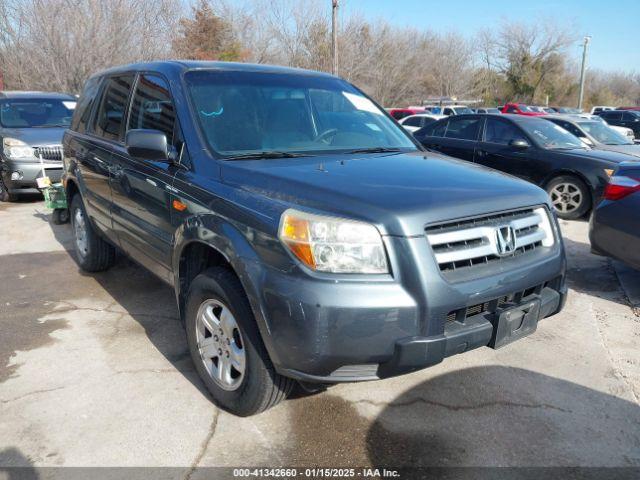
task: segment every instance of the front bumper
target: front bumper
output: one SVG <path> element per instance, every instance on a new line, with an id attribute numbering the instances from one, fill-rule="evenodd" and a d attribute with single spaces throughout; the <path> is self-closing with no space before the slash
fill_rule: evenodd
<path id="1" fill-rule="evenodd" d="M 24 193 L 37 193 L 37 178 L 42 177 L 42 167 L 38 162 L 9 160 L 4 159 L 0 164 L 0 168 L 3 182 L 9 193 L 13 194 Z M 51 179 L 52 183 L 56 183 L 60 181 L 62 176 L 63 168 L 62 162 L 45 162 L 45 169 L 46 175 Z M 21 178 L 12 180 L 12 174 L 18 172 Z"/>
<path id="2" fill-rule="evenodd" d="M 247 272 L 255 283 L 255 291 L 259 292 L 260 315 L 264 320 L 263 339 L 277 371 L 286 376 L 309 382 L 329 383 L 371 380 L 409 372 L 435 364 L 452 355 L 490 344 L 496 309 L 506 296 L 512 304 L 539 297 L 541 304 L 539 319 L 559 312 L 564 304 L 566 293 L 564 278 L 566 264 L 561 242 L 550 250 L 510 266 L 497 268 L 489 275 L 482 278 L 467 278 L 455 282 L 447 281 L 434 263 L 432 252 L 424 238 L 393 238 L 385 240 L 392 244 L 387 252 L 400 252 L 391 262 L 395 277 L 370 280 L 332 280 L 314 277 L 302 272 L 285 272 L 253 265 L 254 271 Z M 474 309 L 480 305 L 485 307 L 477 316 Z"/>

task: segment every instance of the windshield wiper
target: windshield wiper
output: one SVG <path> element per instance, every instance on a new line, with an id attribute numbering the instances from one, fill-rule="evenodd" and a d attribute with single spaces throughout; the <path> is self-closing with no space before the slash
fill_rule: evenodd
<path id="1" fill-rule="evenodd" d="M 303 153 L 296 153 L 280 151 L 264 151 L 260 152 L 255 152 L 243 154 L 231 155 L 223 158 L 226 160 L 232 160 L 255 159 L 268 159 L 287 158 L 291 158 L 312 156 L 314 155 Z"/>
<path id="2" fill-rule="evenodd" d="M 402 151 L 398 148 L 380 147 L 372 147 L 370 148 L 364 148 L 351 150 L 345 153 L 349 154 L 370 153 L 377 153 L 398 152 Z"/>

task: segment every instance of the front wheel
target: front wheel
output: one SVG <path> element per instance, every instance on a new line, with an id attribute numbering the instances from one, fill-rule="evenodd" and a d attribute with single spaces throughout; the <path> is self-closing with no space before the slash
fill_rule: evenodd
<path id="1" fill-rule="evenodd" d="M 567 175 L 563 175 L 552 179 L 547 186 L 547 190 L 554 208 L 558 217 L 568 220 L 574 220 L 582 217 L 590 210 L 591 196 L 588 187 L 583 181 L 576 177 Z"/>
<path id="2" fill-rule="evenodd" d="M 200 376 L 216 403 L 231 413 L 241 416 L 247 416 L 259 413 L 275 405 L 288 395 L 293 385 L 293 381 L 276 373 L 261 338 L 255 319 L 243 288 L 233 271 L 223 267 L 214 267 L 197 276 L 190 285 L 185 314 L 185 324 L 188 344 L 193 361 Z"/>

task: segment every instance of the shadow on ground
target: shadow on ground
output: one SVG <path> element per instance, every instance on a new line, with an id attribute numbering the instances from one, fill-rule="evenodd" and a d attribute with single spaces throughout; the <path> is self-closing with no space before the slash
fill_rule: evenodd
<path id="1" fill-rule="evenodd" d="M 522 369 L 498 366 L 483 366 L 454 371 L 431 379 L 407 391 L 389 403 L 368 399 L 352 402 L 330 395 L 322 395 L 291 401 L 293 437 L 284 458 L 307 465 L 339 465 L 389 467 L 448 466 L 577 466 L 640 466 L 640 408 L 634 403 L 566 381 Z M 366 418 L 371 411 L 379 411 L 372 422 Z"/>

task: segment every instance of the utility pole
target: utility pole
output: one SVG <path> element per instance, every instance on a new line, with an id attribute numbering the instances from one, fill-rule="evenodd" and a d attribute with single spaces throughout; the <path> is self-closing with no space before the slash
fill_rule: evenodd
<path id="1" fill-rule="evenodd" d="M 577 108 L 581 110 L 582 106 L 584 95 L 585 73 L 586 69 L 587 53 L 588 47 L 591 37 L 589 36 L 585 36 L 584 39 L 582 60 L 579 91 L 579 96 Z"/>
<path id="2" fill-rule="evenodd" d="M 332 0 L 332 71 L 331 71 L 333 75 L 337 75 L 338 71 L 338 57 L 337 34 L 337 24 L 338 4 L 338 0 Z"/>

